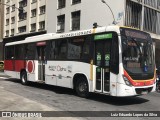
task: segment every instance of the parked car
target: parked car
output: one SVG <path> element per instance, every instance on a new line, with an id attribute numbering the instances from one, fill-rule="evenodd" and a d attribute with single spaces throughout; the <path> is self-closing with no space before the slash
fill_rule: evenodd
<path id="1" fill-rule="evenodd" d="M 0 71 L 4 71 L 4 62 L 2 61 L 0 61 Z"/>

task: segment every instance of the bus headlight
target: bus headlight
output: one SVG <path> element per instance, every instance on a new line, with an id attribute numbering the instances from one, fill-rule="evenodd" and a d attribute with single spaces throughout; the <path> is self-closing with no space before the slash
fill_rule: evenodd
<path id="1" fill-rule="evenodd" d="M 123 78 L 126 84 L 126 85 L 131 86 L 132 86 L 132 85 L 126 76 L 123 75 Z"/>

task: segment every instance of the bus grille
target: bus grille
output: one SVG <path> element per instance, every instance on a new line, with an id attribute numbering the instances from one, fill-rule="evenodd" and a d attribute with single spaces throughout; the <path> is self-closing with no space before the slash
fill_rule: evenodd
<path id="1" fill-rule="evenodd" d="M 135 74 L 130 74 L 131 78 L 135 80 L 145 80 L 152 79 L 154 76 L 154 74 L 149 74 L 143 75 L 145 74 L 141 74 L 133 75 Z"/>
<path id="2" fill-rule="evenodd" d="M 148 93 L 152 91 L 153 87 L 148 87 L 150 88 L 135 88 L 136 93 L 139 94 Z"/>

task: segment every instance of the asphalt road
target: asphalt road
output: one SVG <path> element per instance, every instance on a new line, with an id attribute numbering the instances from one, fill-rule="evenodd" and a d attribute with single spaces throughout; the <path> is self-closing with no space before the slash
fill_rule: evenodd
<path id="1" fill-rule="evenodd" d="M 35 83 L 31 83 L 27 86 L 25 86 L 21 85 L 21 81 L 20 80 L 12 79 L 4 79 L 0 78 L 0 87 L 3 87 L 4 90 L 8 91 L 23 97 L 34 101 L 50 107 L 60 111 L 160 111 L 160 93 L 154 92 L 156 93 L 151 93 L 147 95 L 136 97 L 126 97 L 120 98 L 102 95 L 96 94 L 91 94 L 90 98 L 86 99 L 87 98 L 81 98 L 75 95 L 77 94 L 73 91 L 73 90 L 60 87 L 53 86 Z M 159 118 L 150 117 L 148 118 L 130 118 L 124 117 L 123 120 L 144 120 L 148 119 L 147 120 L 153 119 L 153 120 L 157 119 L 158 120 Z M 112 118 L 98 118 L 89 117 L 85 118 L 80 118 L 83 119 L 91 120 L 104 119 L 114 119 Z M 121 118 L 113 118 L 118 120 Z"/>

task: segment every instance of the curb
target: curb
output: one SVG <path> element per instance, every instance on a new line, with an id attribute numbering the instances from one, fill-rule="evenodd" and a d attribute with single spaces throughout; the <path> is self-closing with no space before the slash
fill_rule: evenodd
<path id="1" fill-rule="evenodd" d="M 0 77 L 11 77 L 7 75 L 3 72 L 0 72 Z"/>

